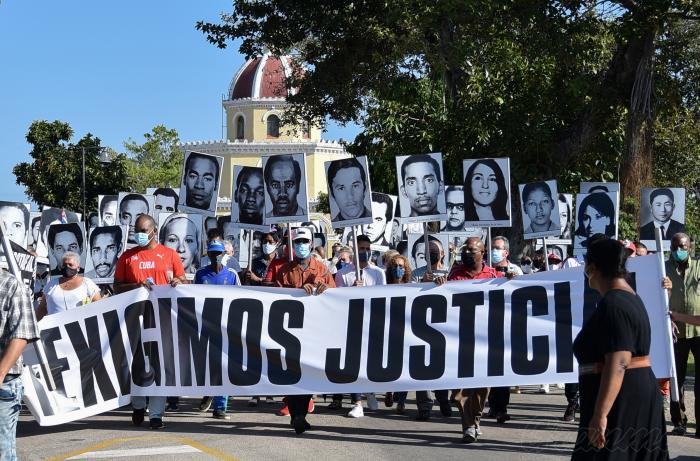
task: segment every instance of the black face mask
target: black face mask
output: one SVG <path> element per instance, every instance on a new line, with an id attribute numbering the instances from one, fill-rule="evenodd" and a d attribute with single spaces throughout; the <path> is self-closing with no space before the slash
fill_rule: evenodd
<path id="1" fill-rule="evenodd" d="M 461 256 L 462 262 L 466 267 L 474 267 L 476 263 L 475 262 L 476 256 L 474 253 L 468 252 L 463 252 Z"/>
<path id="2" fill-rule="evenodd" d="M 371 251 L 361 251 L 358 253 L 359 261 L 364 263 L 365 262 L 369 261 L 369 260 L 371 256 Z"/>
<path id="3" fill-rule="evenodd" d="M 72 268 L 66 265 L 62 268 L 62 275 L 67 278 L 71 278 L 78 274 L 78 269 Z"/>
<path id="4" fill-rule="evenodd" d="M 430 262 L 431 265 L 435 265 L 436 264 L 440 261 L 440 253 L 438 252 L 432 252 L 432 250 L 429 254 Z"/>

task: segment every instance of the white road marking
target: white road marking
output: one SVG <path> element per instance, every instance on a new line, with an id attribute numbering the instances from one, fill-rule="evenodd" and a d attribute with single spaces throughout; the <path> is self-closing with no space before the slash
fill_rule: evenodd
<path id="1" fill-rule="evenodd" d="M 113 450 L 104 450 L 85 453 L 69 458 L 69 460 L 86 459 L 100 459 L 109 458 L 128 457 L 173 454 L 194 453 L 200 453 L 202 452 L 198 449 L 189 445 L 178 445 L 174 446 L 168 446 L 144 448 Z"/>

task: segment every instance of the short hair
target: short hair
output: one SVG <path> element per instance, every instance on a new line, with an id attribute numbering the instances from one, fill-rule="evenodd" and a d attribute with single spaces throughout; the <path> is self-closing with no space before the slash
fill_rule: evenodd
<path id="1" fill-rule="evenodd" d="M 606 278 L 623 278 L 627 276 L 626 261 L 629 254 L 622 244 L 617 240 L 609 238 L 600 234 L 596 234 L 588 245 L 587 252 L 585 256 L 586 265 L 594 265 L 599 272 Z"/>
<path id="2" fill-rule="evenodd" d="M 333 195 L 333 190 L 332 183 L 338 172 L 342 169 L 355 168 L 359 169 L 360 174 L 364 189 L 366 190 L 367 188 L 366 174 L 362 165 L 355 157 L 352 157 L 330 162 L 327 174 L 328 185 L 330 190 L 331 195 Z"/>
<path id="3" fill-rule="evenodd" d="M 118 196 L 116 195 L 105 195 L 100 202 L 100 211 L 99 209 L 100 216 L 103 214 L 108 203 L 113 201 L 116 202 L 118 201 Z"/>
<path id="4" fill-rule="evenodd" d="M 78 244 L 82 252 L 83 246 L 83 238 L 82 231 L 78 223 L 68 223 L 66 224 L 54 224 L 49 226 L 48 237 L 49 246 L 53 248 L 55 242 L 55 238 L 58 233 L 63 232 L 70 232 L 74 234 L 76 238 Z"/>
<path id="5" fill-rule="evenodd" d="M 116 241 L 121 245 L 123 241 L 123 234 L 121 226 L 103 226 L 101 227 L 96 227 L 91 233 L 89 239 L 90 247 L 92 247 L 97 236 L 102 234 L 106 234 L 113 235 Z"/>
<path id="6" fill-rule="evenodd" d="M 445 190 L 445 195 L 446 195 L 451 192 L 462 192 L 462 194 L 464 190 L 464 186 L 460 185 L 449 185 L 451 186 L 447 186 Z"/>
<path id="7" fill-rule="evenodd" d="M 371 198 L 372 202 L 386 205 L 385 217 L 387 222 L 393 219 L 392 201 L 389 195 L 376 192 L 371 192 Z"/>
<path id="8" fill-rule="evenodd" d="M 218 238 L 223 238 L 223 234 L 222 229 L 221 230 L 218 226 L 216 227 L 210 228 L 207 232 L 207 241 L 211 241 Z"/>
<path id="9" fill-rule="evenodd" d="M 81 257 L 79 254 L 72 251 L 68 251 L 63 254 L 63 255 L 60 262 L 64 263 L 68 260 L 71 259 L 75 260 L 79 265 L 81 261 Z"/>
<path id="10" fill-rule="evenodd" d="M 31 219 L 30 228 L 34 228 L 33 227 L 38 221 L 40 224 L 41 220 L 41 216 L 35 216 L 35 217 Z"/>
<path id="11" fill-rule="evenodd" d="M 641 242 L 634 242 L 636 248 L 641 248 L 646 249 L 648 250 L 647 246 Z"/>
<path id="12" fill-rule="evenodd" d="M 128 201 L 139 200 L 143 201 L 146 205 L 150 213 L 150 207 L 148 201 L 144 195 L 135 193 L 129 193 L 123 197 L 119 205 L 119 211 L 120 213 L 122 209 L 122 205 L 128 200 Z"/>
<path id="13" fill-rule="evenodd" d="M 144 220 L 150 223 L 154 229 L 158 227 L 155 220 L 151 215 L 147 214 L 142 214 L 136 219 L 135 224 L 139 222 L 139 220 Z"/>
<path id="14" fill-rule="evenodd" d="M 173 198 L 175 201 L 176 206 L 179 199 L 178 193 L 174 190 L 171 188 L 158 188 L 154 190 L 152 195 L 157 196 L 155 195 L 160 195 Z"/>
<path id="15" fill-rule="evenodd" d="M 29 228 L 30 213 L 26 206 L 20 203 L 16 202 L 0 202 L 0 208 L 8 207 L 9 208 L 16 208 L 22 211 L 24 219 L 25 230 L 28 230 Z"/>
<path id="16" fill-rule="evenodd" d="M 405 175 L 407 167 L 415 163 L 429 163 L 433 167 L 436 177 L 439 182 L 442 182 L 442 177 L 439 163 L 434 158 L 427 154 L 418 154 L 414 155 L 410 155 L 407 159 L 405 159 L 401 166 L 401 176 L 402 184 L 405 184 Z"/>
<path id="17" fill-rule="evenodd" d="M 298 163 L 291 154 L 284 154 L 282 155 L 274 155 L 269 157 L 266 164 L 264 171 L 264 178 L 266 185 L 270 183 L 271 179 L 272 170 L 277 163 L 284 162 L 292 162 L 295 176 L 295 181 L 298 187 L 301 181 L 301 169 Z"/>
<path id="18" fill-rule="evenodd" d="M 675 198 L 673 193 L 670 189 L 666 188 L 659 188 L 661 189 L 656 189 L 651 192 L 649 200 L 650 205 L 653 204 L 654 199 L 659 196 L 662 195 L 670 197 L 671 201 L 675 203 Z"/>
<path id="19" fill-rule="evenodd" d="M 184 174 L 186 177 L 188 170 L 189 172 L 191 162 L 195 159 L 201 159 L 209 161 L 214 163 L 215 167 L 215 182 L 218 182 L 219 174 L 219 164 L 218 160 L 214 157 L 205 154 L 194 152 L 190 152 L 185 163 Z"/>
<path id="20" fill-rule="evenodd" d="M 552 199 L 552 192 L 550 186 L 546 182 L 542 181 L 537 181 L 539 182 L 529 183 L 524 185 L 521 199 L 522 199 L 523 206 L 526 206 L 526 203 L 530 194 L 537 190 L 540 190 L 546 194 Z"/>
<path id="21" fill-rule="evenodd" d="M 498 240 L 500 240 L 504 242 L 504 247 L 506 251 L 509 251 L 509 241 L 507 237 L 500 235 L 497 236 L 492 238 L 492 242 Z"/>
<path id="22" fill-rule="evenodd" d="M 416 255 L 417 249 L 419 244 L 424 244 L 425 240 L 424 235 L 421 235 L 414 243 L 412 247 L 411 254 L 414 260 Z M 431 235 L 428 235 L 428 243 L 434 242 L 438 243 L 443 250 L 444 251 L 442 244 L 439 239 Z"/>
<path id="23" fill-rule="evenodd" d="M 358 244 L 360 242 L 370 243 L 371 245 L 371 241 L 370 239 L 367 235 L 361 234 L 362 235 L 358 235 L 356 240 L 357 240 Z"/>
<path id="24" fill-rule="evenodd" d="M 280 238 L 277 232 L 266 232 L 268 233 L 264 233 L 262 238 L 264 239 L 268 236 L 272 237 L 276 244 L 277 243 L 279 242 Z"/>
<path id="25" fill-rule="evenodd" d="M 238 189 L 244 180 L 248 179 L 251 175 L 256 174 L 262 175 L 262 169 L 260 168 L 245 166 L 243 166 L 240 171 L 236 179 L 236 189 Z"/>
<path id="26" fill-rule="evenodd" d="M 589 189 L 588 193 L 593 193 L 598 191 L 603 192 L 609 192 L 609 190 L 607 186 L 602 185 L 598 184 L 598 185 L 593 186 Z"/>

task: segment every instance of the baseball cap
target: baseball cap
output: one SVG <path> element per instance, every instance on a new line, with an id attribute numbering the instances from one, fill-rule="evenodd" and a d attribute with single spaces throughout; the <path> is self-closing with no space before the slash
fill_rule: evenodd
<path id="1" fill-rule="evenodd" d="M 225 250 L 223 242 L 219 240 L 212 240 L 207 246 L 207 251 L 210 252 L 221 252 L 221 253 L 225 252 Z"/>
<path id="2" fill-rule="evenodd" d="M 551 253 L 549 253 L 547 258 L 549 259 L 547 260 L 554 260 L 561 261 L 561 259 L 559 255 L 553 252 Z"/>
<path id="3" fill-rule="evenodd" d="M 313 240 L 313 235 L 310 229 L 306 227 L 300 227 L 292 230 L 292 240 L 294 241 L 298 239 L 306 239 L 310 241 L 311 243 Z"/>

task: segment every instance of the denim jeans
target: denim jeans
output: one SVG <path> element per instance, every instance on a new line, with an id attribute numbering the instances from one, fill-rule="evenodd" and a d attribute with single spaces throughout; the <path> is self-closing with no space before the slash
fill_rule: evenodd
<path id="1" fill-rule="evenodd" d="M 167 397 L 150 396 L 152 397 L 148 397 L 148 409 L 149 419 L 151 418 L 162 419 L 165 411 L 166 401 Z M 144 409 L 146 406 L 146 397 L 136 396 L 132 396 L 131 399 L 132 409 Z"/>
<path id="2" fill-rule="evenodd" d="M 16 429 L 18 418 L 20 412 L 23 393 L 23 386 L 20 378 L 16 378 L 8 382 L 0 384 L 0 461 L 14 461 L 17 459 L 15 442 L 16 438 Z"/>
<path id="3" fill-rule="evenodd" d="M 216 410 L 224 411 L 224 413 L 227 409 L 228 396 L 215 396 L 217 397 L 213 397 L 213 409 Z"/>

